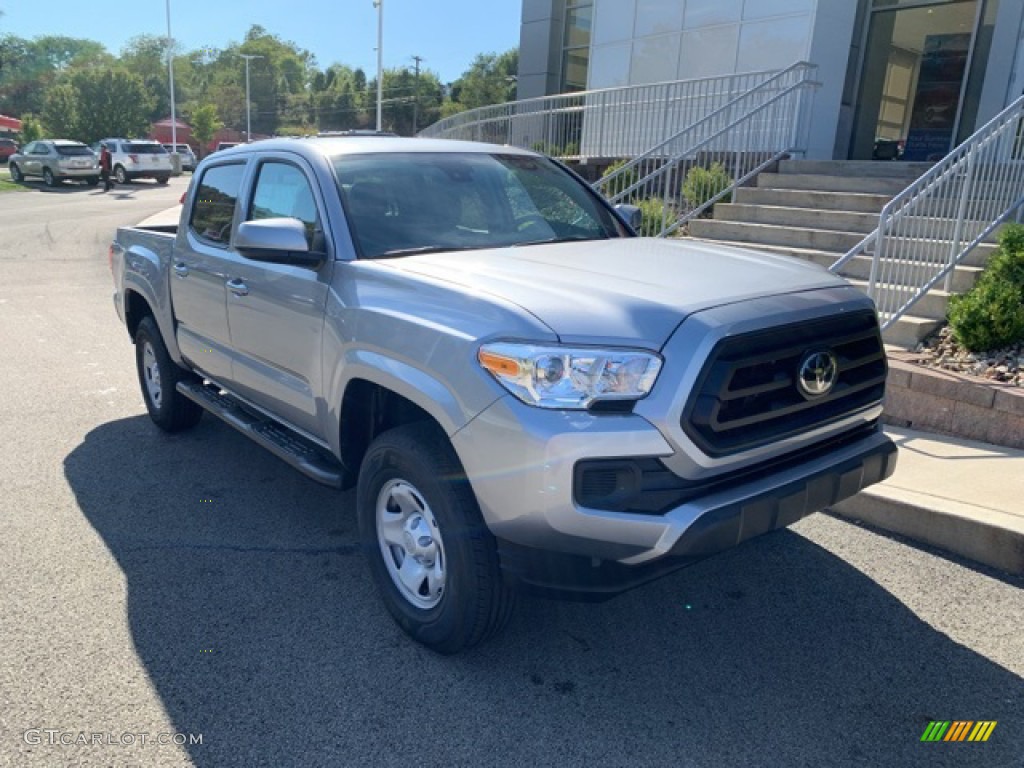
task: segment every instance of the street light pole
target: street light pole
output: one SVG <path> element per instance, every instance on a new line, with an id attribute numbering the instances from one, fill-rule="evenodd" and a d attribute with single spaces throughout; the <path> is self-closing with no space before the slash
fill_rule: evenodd
<path id="1" fill-rule="evenodd" d="M 383 0 L 374 0 L 374 5 L 378 10 L 377 58 L 377 94 L 376 117 L 376 131 L 382 131 L 382 95 L 383 91 L 382 82 L 383 78 L 382 61 L 383 27 Z"/>
<path id="2" fill-rule="evenodd" d="M 246 143 L 251 143 L 251 115 L 250 92 L 250 85 L 249 64 L 251 60 L 266 58 L 262 55 L 242 54 L 236 54 L 245 60 L 246 84 Z"/>
<path id="3" fill-rule="evenodd" d="M 173 43 L 171 29 L 170 0 L 166 0 L 167 43 L 168 68 L 170 95 L 171 125 L 171 129 L 173 153 L 177 154 L 176 127 L 176 118 L 174 76 L 173 65 Z"/>

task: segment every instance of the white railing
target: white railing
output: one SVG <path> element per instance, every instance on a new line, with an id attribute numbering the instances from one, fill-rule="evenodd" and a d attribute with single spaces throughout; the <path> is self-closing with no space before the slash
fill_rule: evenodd
<path id="1" fill-rule="evenodd" d="M 730 199 L 734 190 L 783 157 L 805 152 L 811 101 L 818 84 L 813 78 L 817 66 L 804 62 L 799 62 L 766 78 L 745 92 L 734 97 L 620 166 L 594 184 L 595 188 L 613 202 L 638 204 L 643 211 L 642 235 L 669 236 L 691 219 L 709 210 L 718 201 Z"/>
<path id="2" fill-rule="evenodd" d="M 870 254 L 872 259 L 868 290 L 878 309 L 883 330 L 891 326 L 931 289 L 944 280 L 944 290 L 951 290 L 954 271 L 972 249 L 991 235 L 997 227 L 1024 204 L 1024 99 L 1023 95 L 888 203 L 881 211 L 878 228 L 829 268 L 837 274 L 852 258 Z"/>
<path id="3" fill-rule="evenodd" d="M 777 74 L 774 70 L 645 85 L 587 91 L 530 99 L 474 109 L 445 118 L 420 132 L 420 137 L 459 139 L 511 145 L 540 151 L 562 159 L 631 157 L 641 153 L 683 127 L 692 124 Z"/>

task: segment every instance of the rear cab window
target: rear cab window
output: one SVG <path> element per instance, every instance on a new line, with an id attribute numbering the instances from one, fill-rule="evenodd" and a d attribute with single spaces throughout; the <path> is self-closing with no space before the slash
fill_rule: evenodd
<path id="1" fill-rule="evenodd" d="M 245 169 L 245 163 L 234 163 L 209 167 L 203 174 L 198 185 L 189 222 L 189 229 L 196 236 L 209 243 L 226 246 L 230 239 L 233 219 Z"/>

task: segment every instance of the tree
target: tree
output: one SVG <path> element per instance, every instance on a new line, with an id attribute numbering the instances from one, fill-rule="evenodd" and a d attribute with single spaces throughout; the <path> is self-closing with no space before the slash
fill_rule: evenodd
<path id="1" fill-rule="evenodd" d="M 124 69 L 140 78 L 146 90 L 153 98 L 149 118 L 151 122 L 161 119 L 169 114 L 170 110 L 169 79 L 167 61 L 167 38 L 151 35 L 140 35 L 131 38 L 122 50 L 120 56 L 120 64 Z"/>
<path id="2" fill-rule="evenodd" d="M 21 124 L 20 140 L 23 145 L 42 138 L 44 132 L 43 127 L 38 119 L 32 115 L 27 113 L 22 115 Z"/>
<path id="3" fill-rule="evenodd" d="M 205 153 L 205 149 L 212 140 L 217 131 L 222 128 L 223 124 L 218 117 L 216 105 L 212 104 L 205 104 L 192 111 L 190 121 L 193 136 L 200 145 L 200 159 Z"/>
<path id="4" fill-rule="evenodd" d="M 123 71 L 108 70 L 87 70 L 78 72 L 72 77 L 71 84 L 77 93 L 77 107 L 78 121 L 76 134 L 79 140 L 90 143 L 105 137 L 116 136 L 142 136 L 148 132 L 153 104 L 153 98 L 146 90 L 142 81 L 139 77 Z"/>
<path id="5" fill-rule="evenodd" d="M 510 84 L 518 74 L 518 49 L 512 49 L 499 55 L 493 53 L 477 55 L 469 68 L 452 86 L 452 100 L 458 102 L 466 109 L 471 109 L 509 101 Z"/>
<path id="6" fill-rule="evenodd" d="M 46 92 L 42 120 L 51 134 L 56 137 L 72 139 L 77 139 L 79 128 L 78 103 L 78 95 L 76 90 L 69 82 L 54 86 Z"/>

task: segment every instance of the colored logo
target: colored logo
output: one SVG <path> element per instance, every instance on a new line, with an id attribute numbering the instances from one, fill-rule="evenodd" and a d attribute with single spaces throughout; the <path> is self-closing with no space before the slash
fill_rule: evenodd
<path id="1" fill-rule="evenodd" d="M 799 389 L 804 396 L 810 398 L 817 398 L 828 394 L 834 386 L 838 377 L 838 363 L 834 354 L 829 351 L 814 351 L 806 354 L 801 361 L 798 371 L 797 382 Z"/>
<path id="2" fill-rule="evenodd" d="M 931 721 L 920 738 L 921 742 L 935 742 L 939 741 L 960 742 L 966 741 L 975 742 L 983 742 L 988 740 L 998 721 Z"/>

